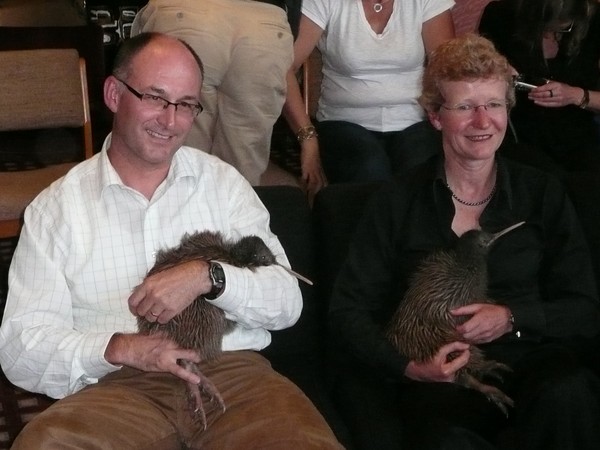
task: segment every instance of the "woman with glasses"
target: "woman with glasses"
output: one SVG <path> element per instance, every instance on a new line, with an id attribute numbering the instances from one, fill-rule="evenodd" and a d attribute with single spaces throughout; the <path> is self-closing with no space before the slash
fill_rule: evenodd
<path id="1" fill-rule="evenodd" d="M 502 0 L 489 3 L 483 13 L 479 28 L 481 34 L 491 40 L 519 74 L 520 81 L 525 81 L 527 85 L 518 84 L 517 103 L 511 115 L 517 138 L 520 142 L 529 146 L 532 151 L 538 150 L 549 159 L 551 166 L 559 172 L 590 171 L 597 173 L 600 168 L 600 128 L 594 118 L 600 110 L 600 9 L 597 0 Z"/>
<path id="2" fill-rule="evenodd" d="M 507 130 L 509 108 L 513 105 L 512 69 L 487 39 L 469 34 L 440 45 L 432 54 L 424 74 L 420 101 L 434 127 L 441 132 L 440 154 L 412 170 L 375 195 L 361 219 L 335 284 L 330 305 L 330 322 L 337 360 L 335 395 L 341 411 L 360 418 L 349 424 L 362 449 L 488 449 L 502 441 L 502 448 L 536 450 L 595 450 L 600 440 L 599 379 L 576 359 L 570 340 L 586 341 L 600 331 L 600 304 L 593 279 L 590 256 L 574 210 L 558 180 L 543 171 L 506 159 L 496 153 Z M 456 319 L 455 334 L 430 360 L 419 361 L 400 353 L 388 340 L 385 333 L 417 267 L 432 252 L 453 247 L 466 231 L 477 228 L 494 233 L 524 220 L 524 224 L 501 237 L 488 252 L 488 298 L 472 298 L 468 305 L 448 311 Z M 458 371 L 469 361 L 473 344 L 481 348 L 488 357 L 511 367 L 502 380 L 489 380 L 514 400 L 506 415 L 482 393 L 454 383 Z M 434 335 L 438 328 L 421 317 L 420 327 Z M 432 295 L 421 297 L 424 304 L 441 301 Z M 466 280 L 457 274 L 454 286 L 464 286 Z"/>

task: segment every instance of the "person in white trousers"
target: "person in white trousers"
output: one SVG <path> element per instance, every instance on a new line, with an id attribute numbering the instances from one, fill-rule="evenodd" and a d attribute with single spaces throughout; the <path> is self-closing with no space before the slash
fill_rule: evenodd
<path id="1" fill-rule="evenodd" d="M 132 35 L 147 31 L 163 32 L 186 41 L 201 56 L 205 69 L 205 77 L 201 95 L 204 112 L 198 116 L 188 137 L 187 144 L 215 155 L 234 166 L 251 184 L 258 185 L 269 161 L 271 137 L 274 124 L 280 115 L 286 95 L 286 75 L 293 61 L 293 37 L 283 0 L 152 0 L 137 13 L 132 28 Z"/>

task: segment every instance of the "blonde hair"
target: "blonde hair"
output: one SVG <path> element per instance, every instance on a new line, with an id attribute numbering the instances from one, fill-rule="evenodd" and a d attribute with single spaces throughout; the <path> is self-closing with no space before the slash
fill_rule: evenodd
<path id="1" fill-rule="evenodd" d="M 510 109 L 515 104 L 512 71 L 506 58 L 497 52 L 493 44 L 487 39 L 475 34 L 469 33 L 453 39 L 442 44 L 431 54 L 422 79 L 422 92 L 418 100 L 420 104 L 426 111 L 437 112 L 445 101 L 439 87 L 441 81 L 467 81 L 481 79 L 494 79 L 505 80 L 507 85 L 506 100 Z"/>

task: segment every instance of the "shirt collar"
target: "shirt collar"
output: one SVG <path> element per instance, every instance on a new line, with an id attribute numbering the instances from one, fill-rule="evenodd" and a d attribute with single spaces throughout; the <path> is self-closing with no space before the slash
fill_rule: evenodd
<path id="1" fill-rule="evenodd" d="M 127 187 L 123 182 L 120 176 L 110 162 L 107 151 L 110 146 L 112 136 L 112 132 L 107 135 L 103 144 L 99 161 L 99 184 L 100 192 L 103 192 L 111 186 Z M 187 161 L 181 154 L 179 149 L 174 155 L 169 172 L 166 179 L 161 186 L 168 187 L 172 185 L 178 180 L 188 177 L 196 178 L 200 175 Z"/>
<path id="2" fill-rule="evenodd" d="M 98 176 L 100 192 L 104 192 L 105 189 L 112 185 L 124 186 L 124 185 L 120 177 L 110 162 L 107 151 L 111 144 L 112 132 L 107 135 L 104 141 L 101 152 L 99 162 L 99 178 Z"/>
<path id="3" fill-rule="evenodd" d="M 496 193 L 493 199 L 496 198 L 500 201 L 505 201 L 511 210 L 513 206 L 513 195 L 510 180 L 510 173 L 507 167 L 506 160 L 500 155 L 496 154 L 495 158 L 497 166 L 496 183 Z M 437 157 L 435 172 L 434 182 L 436 186 L 442 186 L 446 189 L 447 182 L 444 167 L 444 159 L 443 154 Z"/>

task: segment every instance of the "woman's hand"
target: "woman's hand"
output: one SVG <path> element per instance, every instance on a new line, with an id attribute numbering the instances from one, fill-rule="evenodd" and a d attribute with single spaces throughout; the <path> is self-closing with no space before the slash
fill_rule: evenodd
<path id="1" fill-rule="evenodd" d="M 579 105 L 583 99 L 584 91 L 581 87 L 574 87 L 567 84 L 554 81 L 549 81 L 549 82 L 530 91 L 528 95 L 528 98 L 538 105 L 545 107 L 549 107 L 553 108 L 562 107 L 569 105 Z"/>
<path id="2" fill-rule="evenodd" d="M 510 310 L 507 306 L 485 303 L 475 303 L 449 311 L 453 316 L 471 316 L 468 320 L 461 325 L 457 326 L 456 330 L 463 338 L 467 342 L 474 344 L 488 343 L 511 331 L 512 331 L 511 314 Z"/>
<path id="3" fill-rule="evenodd" d="M 405 376 L 415 381 L 432 382 L 454 382 L 456 377 L 456 372 L 468 363 L 470 356 L 469 344 L 462 342 L 453 342 L 442 346 L 434 357 L 430 360 L 426 362 L 422 362 L 410 361 L 405 371 Z"/>
<path id="4" fill-rule="evenodd" d="M 311 202 L 318 191 L 327 185 L 327 180 L 321 164 L 317 137 L 313 137 L 302 142 L 301 147 L 301 152 L 300 157 L 301 161 L 302 179 Z"/>

